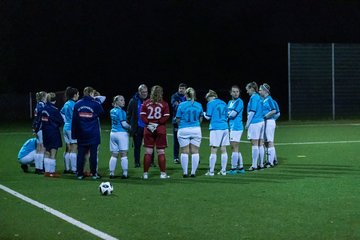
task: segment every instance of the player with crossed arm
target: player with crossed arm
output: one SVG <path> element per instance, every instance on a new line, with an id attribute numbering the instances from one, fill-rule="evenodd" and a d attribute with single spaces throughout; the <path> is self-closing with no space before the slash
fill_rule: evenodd
<path id="1" fill-rule="evenodd" d="M 240 88 L 236 85 L 232 86 L 230 93 L 233 99 L 228 102 L 228 115 L 230 130 L 230 142 L 232 150 L 231 163 L 231 170 L 227 172 L 230 174 L 245 173 L 243 166 L 243 161 L 241 152 L 239 150 L 239 145 L 243 131 L 242 115 L 244 106 L 243 101 L 240 97 Z"/>
<path id="2" fill-rule="evenodd" d="M 158 157 L 158 162 L 161 173 L 160 174 L 160 178 L 163 179 L 170 178 L 166 173 L 166 169 L 165 148 L 167 147 L 166 128 L 166 122 L 170 116 L 168 103 L 163 100 L 163 90 L 161 86 L 155 84 L 151 90 L 150 99 L 147 100 L 142 104 L 140 114 L 142 120 L 145 124 L 147 128 L 144 128 L 144 145 L 145 149 L 144 162 L 144 169 L 143 178 L 148 180 L 148 171 L 150 167 L 152 159 L 153 148 L 156 146 L 156 149 Z"/>
<path id="3" fill-rule="evenodd" d="M 181 153 L 181 164 L 183 171 L 183 177 L 186 178 L 188 177 L 188 169 L 189 153 L 191 152 L 192 167 L 191 170 L 191 177 L 195 177 L 196 171 L 198 167 L 199 161 L 199 149 L 201 142 L 202 137 L 200 124 L 202 120 L 203 110 L 201 104 L 195 100 L 196 96 L 195 90 L 190 87 L 185 90 L 186 101 L 179 104 L 176 115 L 176 120 L 179 129 L 177 133 L 177 138 L 179 142 Z"/>
<path id="4" fill-rule="evenodd" d="M 126 121 L 126 112 L 122 109 L 125 105 L 125 98 L 121 95 L 116 95 L 113 100 L 113 108 L 110 112 L 111 122 L 112 122 L 112 126 L 110 134 L 110 145 L 111 157 L 109 161 L 110 178 L 114 178 L 114 175 L 119 154 L 120 152 L 121 160 L 121 165 L 123 172 L 122 179 L 128 179 L 128 159 L 127 154 L 129 146 L 129 136 L 128 132 L 131 128 L 129 124 Z"/>
<path id="5" fill-rule="evenodd" d="M 217 173 L 220 175 L 226 175 L 226 168 L 228 157 L 226 150 L 226 146 L 230 146 L 229 137 L 229 132 L 227 118 L 228 113 L 227 104 L 223 101 L 219 99 L 217 93 L 210 89 L 205 98 L 208 100 L 206 113 L 204 113 L 204 117 L 208 120 L 210 120 L 209 128 L 210 132 L 210 141 L 211 153 L 209 159 L 209 171 L 204 175 L 210 176 L 214 176 L 214 171 L 217 155 L 216 157 L 217 150 L 220 146 L 221 152 L 221 170 Z"/>
<path id="6" fill-rule="evenodd" d="M 252 171 L 260 169 L 263 169 L 264 153 L 263 139 L 264 127 L 264 122 L 262 110 L 262 105 L 261 98 L 258 92 L 258 86 L 256 82 L 252 82 L 247 84 L 246 89 L 250 97 L 247 107 L 247 113 L 248 113 L 246 125 L 245 127 L 248 131 L 248 138 L 251 142 L 252 146 L 252 166 L 247 170 Z M 260 164 L 258 168 L 258 161 L 260 155 Z"/>
<path id="7" fill-rule="evenodd" d="M 264 141 L 266 145 L 267 149 L 268 157 L 268 161 L 266 165 L 267 168 L 272 167 L 274 167 L 275 150 L 274 145 L 274 137 L 276 125 L 275 120 L 275 115 L 277 111 L 276 108 L 275 104 L 271 96 L 270 95 L 270 87 L 268 84 L 264 83 L 264 84 L 260 86 L 259 92 L 263 100 L 263 113 L 265 124 L 264 137 Z"/>

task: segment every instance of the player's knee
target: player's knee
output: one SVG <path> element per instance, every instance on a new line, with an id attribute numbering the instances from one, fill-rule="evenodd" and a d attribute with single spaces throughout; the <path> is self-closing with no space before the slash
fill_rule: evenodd
<path id="1" fill-rule="evenodd" d="M 145 154 L 152 154 L 153 152 L 153 148 L 145 148 Z"/>
<path id="2" fill-rule="evenodd" d="M 165 154 L 165 149 L 157 149 L 157 154 L 160 155 Z"/>

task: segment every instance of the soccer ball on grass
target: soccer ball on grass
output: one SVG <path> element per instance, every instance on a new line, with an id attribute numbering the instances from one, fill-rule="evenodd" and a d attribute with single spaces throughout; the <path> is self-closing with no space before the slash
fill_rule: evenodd
<path id="1" fill-rule="evenodd" d="M 113 191 L 113 187 L 111 183 L 109 182 L 102 182 L 99 186 L 99 190 L 102 195 L 111 195 Z"/>

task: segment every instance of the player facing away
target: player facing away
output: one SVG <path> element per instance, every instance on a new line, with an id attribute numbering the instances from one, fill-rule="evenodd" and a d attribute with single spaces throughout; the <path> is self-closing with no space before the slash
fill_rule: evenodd
<path id="1" fill-rule="evenodd" d="M 230 144 L 232 149 L 231 162 L 231 170 L 227 172 L 230 174 L 245 173 L 243 166 L 243 161 L 241 152 L 239 150 L 239 145 L 243 131 L 243 125 L 242 118 L 243 110 L 244 106 L 243 101 L 240 97 L 240 88 L 236 85 L 232 85 L 230 93 L 233 99 L 228 102 L 228 116 L 230 131 Z"/>
<path id="2" fill-rule="evenodd" d="M 258 86 L 256 82 L 247 83 L 246 90 L 250 97 L 247 107 L 247 121 L 245 127 L 248 132 L 248 138 L 251 142 L 252 146 L 252 166 L 247 170 L 252 171 L 260 169 L 263 169 L 264 165 L 263 166 L 264 156 L 263 136 L 264 130 L 264 121 L 262 113 L 262 101 L 260 96 L 258 92 Z M 260 156 L 260 164 L 258 167 L 258 160 Z"/>
<path id="3" fill-rule="evenodd" d="M 60 112 L 64 120 L 63 135 L 64 140 L 66 147 L 64 155 L 64 159 L 65 167 L 64 173 L 76 173 L 77 169 L 76 165 L 77 159 L 77 140 L 71 137 L 71 129 L 73 112 L 74 106 L 79 97 L 79 93 L 78 89 L 71 87 L 67 87 L 65 91 L 65 96 L 67 100 L 62 108 Z"/>
<path id="4" fill-rule="evenodd" d="M 46 150 L 44 158 L 45 176 L 48 177 L 58 177 L 60 174 L 55 173 L 56 167 L 56 155 L 58 148 L 62 147 L 62 142 L 60 130 L 60 127 L 64 122 L 59 110 L 55 105 L 56 99 L 56 94 L 51 92 L 47 94 L 47 102 L 40 114 L 41 118 L 41 128 L 43 132 L 43 138 L 44 146 Z"/>
<path id="5" fill-rule="evenodd" d="M 210 143 L 211 153 L 209 159 L 209 171 L 204 175 L 210 176 L 214 176 L 214 172 L 216 161 L 217 156 L 216 156 L 219 146 L 221 150 L 221 170 L 217 173 L 220 175 L 226 175 L 226 168 L 228 157 L 226 150 L 226 146 L 230 146 L 229 137 L 229 132 L 227 119 L 228 113 L 227 104 L 223 101 L 219 99 L 217 94 L 214 90 L 209 90 L 205 97 L 208 102 L 207 105 L 206 113 L 204 113 L 204 117 L 208 120 L 210 120 L 209 128 L 210 132 Z"/>
<path id="6" fill-rule="evenodd" d="M 275 152 L 274 143 L 274 137 L 276 125 L 275 120 L 275 115 L 277 112 L 276 106 L 274 102 L 274 101 L 270 95 L 270 87 L 268 84 L 264 83 L 264 84 L 260 86 L 259 91 L 260 96 L 262 97 L 263 110 L 264 122 L 265 120 L 264 129 L 264 138 L 265 146 L 267 147 L 268 161 L 266 164 L 266 167 L 274 167 Z"/>
<path id="7" fill-rule="evenodd" d="M 202 121 L 203 110 L 202 106 L 199 102 L 195 101 L 196 95 L 195 90 L 190 87 L 185 90 L 186 101 L 179 104 L 176 114 L 176 119 L 178 126 L 177 138 L 179 142 L 181 154 L 180 160 L 183 171 L 183 177 L 186 178 L 188 177 L 188 169 L 189 155 L 191 152 L 191 177 L 195 177 L 196 171 L 198 167 L 199 163 L 199 149 L 201 142 L 202 137 L 200 124 Z"/>
<path id="8" fill-rule="evenodd" d="M 162 179 L 170 178 L 166 173 L 166 169 L 165 148 L 167 147 L 166 128 L 166 123 L 170 115 L 168 103 L 163 100 L 163 90 L 161 86 L 155 84 L 151 89 L 150 99 L 147 100 L 142 104 L 140 114 L 142 120 L 145 124 L 147 128 L 144 128 L 144 145 L 145 149 L 144 162 L 144 169 L 143 178 L 148 180 L 148 171 L 150 167 L 152 158 L 153 148 L 156 147 L 158 158 L 158 164 L 161 172 L 159 177 Z"/>
<path id="9" fill-rule="evenodd" d="M 113 98 L 113 109 L 111 109 L 110 114 L 111 122 L 112 126 L 110 134 L 110 148 L 111 156 L 109 162 L 110 179 L 115 177 L 115 172 L 117 161 L 119 154 L 121 158 L 121 165 L 123 172 L 121 179 L 128 179 L 128 159 L 127 154 L 129 146 L 129 136 L 128 131 L 130 131 L 131 127 L 126 121 L 126 113 L 123 109 L 125 105 L 125 100 L 122 95 L 118 95 Z"/>
<path id="10" fill-rule="evenodd" d="M 279 118 L 281 114 L 280 113 L 280 109 L 278 103 L 277 104 L 276 100 L 273 99 L 275 105 L 276 111 L 276 112 L 274 116 L 275 121 L 277 121 Z M 275 145 L 274 147 L 274 165 L 278 165 L 278 162 L 276 152 Z"/>
<path id="11" fill-rule="evenodd" d="M 37 143 L 35 158 L 35 173 L 38 174 L 43 174 L 43 164 L 45 149 L 43 143 L 43 136 L 42 131 L 40 125 L 41 125 L 41 121 L 40 114 L 46 103 L 46 97 L 47 93 L 45 91 L 41 91 L 36 93 L 36 99 L 37 103 L 34 112 L 34 116 L 33 127 L 34 135 L 36 135 Z M 37 129 L 37 126 L 39 126 L 39 129 Z"/>

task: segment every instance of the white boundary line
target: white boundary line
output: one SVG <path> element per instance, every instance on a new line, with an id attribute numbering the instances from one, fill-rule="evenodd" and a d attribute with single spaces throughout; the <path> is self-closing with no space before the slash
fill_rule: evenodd
<path id="1" fill-rule="evenodd" d="M 1 184 L 0 185 L 0 189 L 20 199 L 48 212 L 57 217 L 63 220 L 68 222 L 73 225 L 82 229 L 102 239 L 107 240 L 118 240 L 118 239 L 98 230 L 77 220 L 62 213 L 54 209 L 34 200 L 27 197 L 5 186 Z"/>

